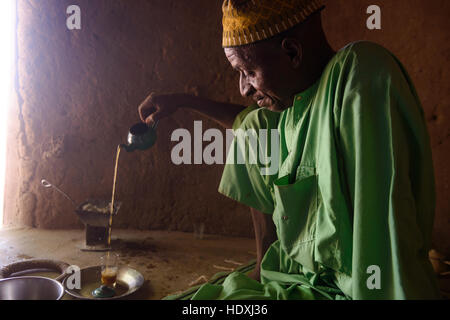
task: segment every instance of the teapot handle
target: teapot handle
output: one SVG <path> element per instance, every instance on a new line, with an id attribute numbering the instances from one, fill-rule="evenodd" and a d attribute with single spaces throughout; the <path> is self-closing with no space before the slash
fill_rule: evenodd
<path id="1" fill-rule="evenodd" d="M 155 122 L 151 128 L 156 131 L 159 123 L 159 120 Z"/>

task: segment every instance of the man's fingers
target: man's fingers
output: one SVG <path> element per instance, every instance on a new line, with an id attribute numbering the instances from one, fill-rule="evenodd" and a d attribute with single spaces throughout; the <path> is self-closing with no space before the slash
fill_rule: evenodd
<path id="1" fill-rule="evenodd" d="M 153 113 L 157 111 L 156 105 L 153 99 L 154 97 L 154 93 L 152 93 L 142 102 L 138 109 L 140 118 L 142 122 L 146 122 L 146 119 Z"/>
<path id="2" fill-rule="evenodd" d="M 163 116 L 163 112 L 159 111 L 156 111 L 146 118 L 144 122 L 149 126 L 152 126 L 160 120 Z"/>
<path id="3" fill-rule="evenodd" d="M 151 107 L 146 108 L 141 110 L 140 113 L 141 120 L 144 122 L 146 121 L 146 119 L 158 111 L 156 107 L 151 106 Z"/>
<path id="4" fill-rule="evenodd" d="M 162 119 L 171 115 L 175 111 L 173 99 L 169 99 L 170 97 L 166 95 L 156 95 L 152 92 L 139 107 L 139 113 L 141 121 L 146 123 L 147 125 L 152 126 L 154 125 Z"/>
<path id="5" fill-rule="evenodd" d="M 142 121 L 144 122 L 146 118 L 152 114 L 152 113 L 156 112 L 156 108 L 153 104 L 153 103 L 145 101 L 139 107 L 139 115 Z"/>
<path id="6" fill-rule="evenodd" d="M 145 123 L 148 124 L 146 125 L 150 127 L 155 126 L 153 125 L 157 122 L 154 120 L 153 121 L 153 116 L 148 117 L 145 121 Z"/>

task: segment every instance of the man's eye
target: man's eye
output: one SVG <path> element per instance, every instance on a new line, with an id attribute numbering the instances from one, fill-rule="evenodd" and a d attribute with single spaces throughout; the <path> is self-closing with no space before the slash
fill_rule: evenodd
<path id="1" fill-rule="evenodd" d="M 252 77 L 256 74 L 252 71 L 247 71 L 249 72 L 244 71 L 243 73 L 245 77 Z"/>

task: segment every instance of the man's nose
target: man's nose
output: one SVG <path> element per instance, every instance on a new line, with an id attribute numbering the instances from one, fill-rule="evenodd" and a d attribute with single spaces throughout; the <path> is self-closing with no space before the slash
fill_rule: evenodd
<path id="1" fill-rule="evenodd" d="M 250 84 L 245 76 L 241 75 L 240 78 L 240 92 L 243 97 L 251 97 L 252 93 L 253 95 L 254 90 L 253 86 Z"/>

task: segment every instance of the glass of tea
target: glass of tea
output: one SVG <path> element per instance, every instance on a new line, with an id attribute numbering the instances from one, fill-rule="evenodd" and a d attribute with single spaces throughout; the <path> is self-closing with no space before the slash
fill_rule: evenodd
<path id="1" fill-rule="evenodd" d="M 117 280 L 118 269 L 118 255 L 110 252 L 109 252 L 100 258 L 101 264 L 101 281 L 103 285 L 109 288 L 115 288 Z"/>

